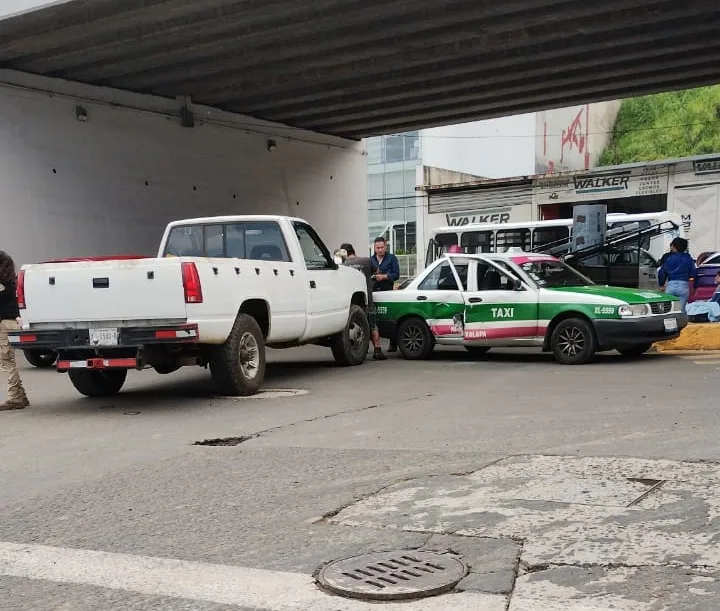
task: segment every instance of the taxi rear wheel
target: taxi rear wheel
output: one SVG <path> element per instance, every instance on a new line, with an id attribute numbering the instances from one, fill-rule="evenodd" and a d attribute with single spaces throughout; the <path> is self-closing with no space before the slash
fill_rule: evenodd
<path id="1" fill-rule="evenodd" d="M 402 321 L 398 327 L 397 334 L 397 342 L 398 348 L 403 358 L 411 360 L 418 360 L 427 358 L 434 348 L 434 339 L 425 321 L 419 318 L 413 317 Z"/>
<path id="2" fill-rule="evenodd" d="M 551 347 L 556 360 L 562 364 L 575 365 L 587 363 L 593 358 L 597 348 L 597 343 L 593 329 L 587 321 L 581 318 L 567 318 L 556 325 L 551 337 Z"/>

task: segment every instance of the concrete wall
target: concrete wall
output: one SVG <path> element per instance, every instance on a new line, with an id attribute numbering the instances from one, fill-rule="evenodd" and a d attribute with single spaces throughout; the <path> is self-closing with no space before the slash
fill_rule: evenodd
<path id="1" fill-rule="evenodd" d="M 330 248 L 345 240 L 363 243 L 367 240 L 366 170 L 363 144 L 318 135 L 195 106 L 195 127 L 183 128 L 177 115 L 180 102 L 82 86 L 0 70 L 0 152 L 0 248 L 7 250 L 21 263 L 61 257 L 128 253 L 155 254 L 165 224 L 174 219 L 204 215 L 265 213 L 301 216 L 313 224 Z M 87 109 L 87 123 L 76 120 L 76 105 Z M 267 139 L 276 141 L 276 151 L 268 152 Z"/>
<path id="2" fill-rule="evenodd" d="M 422 130 L 422 161 L 424 165 L 451 169 L 459 172 L 495 178 L 533 174 L 535 162 L 535 114 L 524 114 L 514 116 Z"/>

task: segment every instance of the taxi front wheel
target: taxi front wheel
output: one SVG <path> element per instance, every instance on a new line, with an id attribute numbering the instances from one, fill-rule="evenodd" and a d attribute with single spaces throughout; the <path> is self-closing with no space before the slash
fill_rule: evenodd
<path id="1" fill-rule="evenodd" d="M 589 322 L 580 318 L 570 318 L 561 321 L 554 329 L 551 338 L 551 347 L 556 360 L 562 364 L 575 365 L 587 363 L 592 359 L 596 351 L 596 341 L 593 329 Z"/>
<path id="2" fill-rule="evenodd" d="M 398 327 L 397 332 L 397 344 L 400 352 L 403 358 L 411 360 L 418 360 L 427 358 L 434 348 L 434 339 L 425 321 L 419 318 L 412 317 L 402 321 Z"/>

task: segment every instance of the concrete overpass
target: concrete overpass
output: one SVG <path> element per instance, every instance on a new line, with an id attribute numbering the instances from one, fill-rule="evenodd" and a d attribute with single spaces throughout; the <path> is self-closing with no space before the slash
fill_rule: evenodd
<path id="1" fill-rule="evenodd" d="M 720 2 L 713 0 L 388 0 L 141 0 L 69 0 L 0 21 L 0 67 L 165 97 L 189 96 L 193 102 L 354 140 L 373 135 L 720 82 Z"/>

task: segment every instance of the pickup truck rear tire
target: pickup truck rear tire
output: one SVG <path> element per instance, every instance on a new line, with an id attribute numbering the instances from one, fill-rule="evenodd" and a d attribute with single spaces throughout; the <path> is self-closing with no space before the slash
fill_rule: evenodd
<path id="1" fill-rule="evenodd" d="M 247 314 L 239 314 L 228 338 L 223 345 L 215 347 L 210 362 L 210 366 L 213 382 L 218 392 L 224 395 L 233 396 L 248 396 L 257 393 L 262 385 L 264 380 L 266 362 L 264 336 L 260 327 L 255 319 Z"/>
<path id="2" fill-rule="evenodd" d="M 99 371 L 86 369 L 71 369 L 68 373 L 71 382 L 78 392 L 88 397 L 96 398 L 113 396 L 119 393 L 125 383 L 127 375 L 127 370 L 121 369 Z"/>
<path id="3" fill-rule="evenodd" d="M 39 368 L 51 368 L 57 359 L 58 354 L 54 351 L 40 350 L 25 350 L 24 353 L 25 359 L 33 366 Z"/>
<path id="4" fill-rule="evenodd" d="M 365 360 L 368 352 L 371 334 L 367 317 L 364 308 L 352 304 L 345 329 L 331 338 L 331 350 L 336 363 L 342 366 L 354 366 L 362 364 Z"/>

